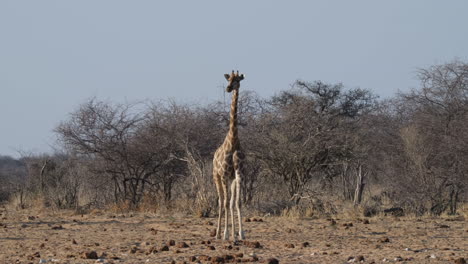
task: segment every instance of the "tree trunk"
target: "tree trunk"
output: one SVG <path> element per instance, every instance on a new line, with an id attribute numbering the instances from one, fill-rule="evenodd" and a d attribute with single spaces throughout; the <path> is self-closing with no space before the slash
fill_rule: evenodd
<path id="1" fill-rule="evenodd" d="M 364 187 L 364 178 L 362 172 L 362 165 L 359 165 L 358 169 L 357 180 L 357 184 L 354 197 L 354 205 L 357 205 L 361 203 L 362 199 L 362 194 Z"/>

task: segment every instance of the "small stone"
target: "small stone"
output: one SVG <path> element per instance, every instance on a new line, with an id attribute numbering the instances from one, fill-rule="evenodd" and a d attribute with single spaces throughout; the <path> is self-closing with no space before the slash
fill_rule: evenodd
<path id="1" fill-rule="evenodd" d="M 216 229 L 213 229 L 210 233 L 210 237 L 215 237 L 216 235 Z"/>
<path id="2" fill-rule="evenodd" d="M 454 262 L 456 264 L 466 264 L 467 263 L 465 259 L 462 257 L 455 259 Z"/>
<path id="3" fill-rule="evenodd" d="M 364 256 L 360 255 L 356 257 L 356 261 L 364 261 L 365 260 Z"/>
<path id="4" fill-rule="evenodd" d="M 363 222 L 363 224 L 370 224 L 369 220 L 365 219 Z"/>
<path id="5" fill-rule="evenodd" d="M 383 243 L 389 243 L 390 241 L 391 240 L 387 237 L 382 237 L 384 238 L 380 238 L 378 241 L 378 242 Z"/>
<path id="6" fill-rule="evenodd" d="M 187 243 L 183 242 L 178 242 L 175 246 L 178 248 L 188 248 L 189 246 Z"/>
<path id="7" fill-rule="evenodd" d="M 285 247 L 288 248 L 295 248 L 294 244 L 285 244 Z"/>
<path id="8" fill-rule="evenodd" d="M 47 263 L 47 260 L 45 259 L 40 259 L 39 262 L 39 264 Z"/>
<path id="9" fill-rule="evenodd" d="M 399 262 L 403 261 L 403 258 L 399 256 L 395 258 L 394 261 Z"/>
<path id="10" fill-rule="evenodd" d="M 74 239 L 72 239 L 72 244 L 77 244 L 76 240 Z"/>
<path id="11" fill-rule="evenodd" d="M 169 247 L 166 245 L 165 245 L 161 247 L 160 250 L 161 251 L 169 251 Z"/>
<path id="12" fill-rule="evenodd" d="M 168 246 L 175 246 L 176 244 L 175 240 L 169 240 L 168 244 L 170 245 Z"/>
<path id="13" fill-rule="evenodd" d="M 261 246 L 259 242 L 258 241 L 252 242 L 248 241 L 244 241 L 244 245 L 251 248 L 261 248 Z"/>
<path id="14" fill-rule="evenodd" d="M 89 252 L 84 252 L 82 256 L 85 259 L 98 259 L 98 255 L 97 255 L 96 251 L 87 251 Z"/>
<path id="15" fill-rule="evenodd" d="M 154 254 L 158 252 L 157 248 L 154 246 L 152 246 L 152 247 L 148 249 L 147 254 L 147 255 L 150 254 Z"/>
<path id="16" fill-rule="evenodd" d="M 217 249 L 213 246 L 208 246 L 207 248 L 211 250 L 215 250 Z"/>
<path id="17" fill-rule="evenodd" d="M 197 258 L 201 261 L 210 261 L 211 259 L 211 257 L 205 255 L 201 255 Z"/>
<path id="18" fill-rule="evenodd" d="M 309 247 L 310 246 L 309 242 L 304 242 L 300 245 L 303 247 Z"/>
<path id="19" fill-rule="evenodd" d="M 279 264 L 279 260 L 275 258 L 270 258 L 268 259 L 267 259 L 265 263 L 270 264 Z"/>

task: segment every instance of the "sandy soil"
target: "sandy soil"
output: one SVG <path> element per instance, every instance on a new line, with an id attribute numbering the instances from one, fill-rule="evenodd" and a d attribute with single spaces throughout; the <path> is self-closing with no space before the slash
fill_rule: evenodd
<path id="1" fill-rule="evenodd" d="M 454 263 L 457 258 L 468 258 L 468 229 L 465 218 L 449 219 L 418 219 L 385 217 L 371 218 L 367 222 L 358 219 L 348 220 L 335 218 L 336 222 L 325 219 L 297 219 L 278 217 L 257 218 L 261 221 L 245 222 L 246 241 L 235 243 L 215 240 L 210 234 L 214 228 L 215 218 L 164 217 L 147 214 L 120 214 L 102 213 L 81 216 L 63 213 L 57 214 L 34 214 L 23 211 L 4 211 L 0 214 L 0 263 L 195 263 L 230 262 L 265 263 L 276 263 L 269 258 L 275 258 L 281 263 L 349 263 L 356 262 L 369 263 L 399 262 L 404 263 Z M 165 244 L 168 251 L 163 251 Z"/>

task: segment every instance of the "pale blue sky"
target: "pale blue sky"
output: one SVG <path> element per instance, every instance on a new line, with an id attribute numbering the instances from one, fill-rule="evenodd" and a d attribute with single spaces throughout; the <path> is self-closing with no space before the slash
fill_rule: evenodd
<path id="1" fill-rule="evenodd" d="M 414 76 L 417 68 L 458 59 L 468 60 L 468 1 L 431 1 L 427 0 L 357 1 L 274 1 L 270 0 L 242 1 L 118 1 L 114 0 L 38 1 L 0 0 L 0 119 L 2 123 L 0 134 L 0 154 L 17 156 L 17 151 L 47 152 L 54 141 L 53 128 L 81 103 L 92 96 L 117 102 L 151 99 L 174 98 L 181 102 L 199 102 L 204 103 L 223 98 L 221 87 L 225 82 L 222 74 L 236 68 L 247 74 L 241 89 L 253 90 L 265 97 L 287 88 L 297 79 L 342 82 L 348 87 L 368 88 L 383 97 L 391 96 L 398 90 L 404 90 L 419 85 Z"/>

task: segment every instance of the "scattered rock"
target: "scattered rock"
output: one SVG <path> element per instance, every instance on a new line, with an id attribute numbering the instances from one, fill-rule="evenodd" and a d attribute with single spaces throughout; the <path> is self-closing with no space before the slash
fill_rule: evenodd
<path id="1" fill-rule="evenodd" d="M 160 249 L 160 251 L 169 251 L 169 247 L 167 245 L 163 245 Z"/>
<path id="2" fill-rule="evenodd" d="M 208 245 L 211 244 L 211 241 L 207 240 L 209 241 L 200 241 L 202 242 L 200 243 L 206 245 L 204 244 Z"/>
<path id="3" fill-rule="evenodd" d="M 213 229 L 210 233 L 210 237 L 215 237 L 216 235 L 216 229 Z"/>
<path id="4" fill-rule="evenodd" d="M 158 231 L 156 229 L 152 228 L 151 227 L 149 231 L 154 235 L 157 235 Z"/>
<path id="5" fill-rule="evenodd" d="M 72 244 L 75 244 L 76 246 L 77 243 L 75 239 L 72 239 Z"/>
<path id="6" fill-rule="evenodd" d="M 23 224 L 22 223 L 21 228 L 25 228 L 29 226 L 27 224 Z"/>
<path id="7" fill-rule="evenodd" d="M 98 255 L 97 255 L 96 251 L 89 251 L 87 252 L 83 252 L 82 257 L 82 258 L 87 259 L 98 259 Z"/>
<path id="8" fill-rule="evenodd" d="M 465 259 L 462 257 L 455 259 L 454 262 L 456 264 L 466 264 L 467 263 Z"/>
<path id="9" fill-rule="evenodd" d="M 40 244 L 39 248 L 43 249 L 44 247 L 45 249 L 45 244 L 43 243 L 41 244 Z"/>
<path id="10" fill-rule="evenodd" d="M 224 244 L 223 249 L 229 250 L 232 250 L 233 249 L 232 245 L 225 245 Z"/>
<path id="11" fill-rule="evenodd" d="M 261 246 L 259 242 L 258 241 L 252 242 L 248 241 L 244 241 L 244 245 L 250 248 L 261 248 Z"/>
<path id="12" fill-rule="evenodd" d="M 241 258 L 245 255 L 242 253 L 238 253 L 234 255 L 236 258 Z"/>
<path id="13" fill-rule="evenodd" d="M 201 255 L 197 258 L 201 261 L 211 261 L 211 257 L 205 255 Z"/>
<path id="14" fill-rule="evenodd" d="M 369 220 L 365 219 L 364 221 L 363 219 L 363 224 L 370 224 Z"/>
<path id="15" fill-rule="evenodd" d="M 50 229 L 55 230 L 60 230 L 64 229 L 62 225 L 57 225 L 55 226 L 54 226 Z"/>
<path id="16" fill-rule="evenodd" d="M 290 244 L 285 244 L 285 247 L 288 248 L 295 248 L 294 244 L 288 243 Z"/>
<path id="17" fill-rule="evenodd" d="M 251 219 L 249 218 L 247 218 L 243 221 L 246 222 L 251 222 Z"/>
<path id="18" fill-rule="evenodd" d="M 338 223 L 333 219 L 328 220 L 330 221 L 330 226 L 334 226 Z"/>
<path id="19" fill-rule="evenodd" d="M 383 243 L 389 243 L 390 241 L 391 240 L 387 237 L 383 237 L 379 239 L 378 242 Z"/>
<path id="20" fill-rule="evenodd" d="M 269 258 L 263 263 L 272 264 L 279 264 L 279 260 L 275 258 Z"/>
<path id="21" fill-rule="evenodd" d="M 437 226 L 440 228 L 450 228 L 450 226 L 449 225 L 441 224 Z"/>
<path id="22" fill-rule="evenodd" d="M 196 262 L 197 261 L 197 257 L 195 256 L 190 256 L 189 259 L 191 262 Z"/>
<path id="23" fill-rule="evenodd" d="M 135 245 L 131 247 L 130 252 L 132 254 L 134 254 L 140 251 L 140 249 L 136 246 Z"/>
<path id="24" fill-rule="evenodd" d="M 209 221 L 208 221 L 204 224 L 212 226 L 215 224 L 213 222 Z"/>
<path id="25" fill-rule="evenodd" d="M 169 240 L 168 244 L 170 245 L 168 246 L 175 246 L 176 244 L 175 240 Z"/>
<path id="26" fill-rule="evenodd" d="M 364 261 L 365 260 L 364 256 L 360 255 L 359 254 L 356 258 L 357 261 Z"/>
<path id="27" fill-rule="evenodd" d="M 211 257 L 211 262 L 214 263 L 224 263 L 224 258 L 223 258 L 219 256 L 214 256 L 216 257 Z"/>
<path id="28" fill-rule="evenodd" d="M 308 247 L 310 246 L 309 242 L 303 242 L 301 245 L 303 248 Z"/>
<path id="29" fill-rule="evenodd" d="M 146 253 L 147 255 L 150 254 L 154 254 L 158 252 L 157 248 L 154 246 L 153 246 L 149 248 Z"/>
<path id="30" fill-rule="evenodd" d="M 187 248 L 190 246 L 186 243 L 184 242 L 178 242 L 175 246 L 178 248 Z M 169 244 L 172 245 L 174 244 Z M 175 245 L 175 242 L 174 243 Z"/>
<path id="31" fill-rule="evenodd" d="M 395 258 L 394 261 L 399 262 L 403 261 L 403 258 L 400 256 L 399 256 Z"/>
<path id="32" fill-rule="evenodd" d="M 217 249 L 213 246 L 208 246 L 207 248 L 211 250 L 215 250 Z"/>
<path id="33" fill-rule="evenodd" d="M 32 221 L 36 219 L 36 217 L 34 216 L 28 216 L 28 220 Z"/>

